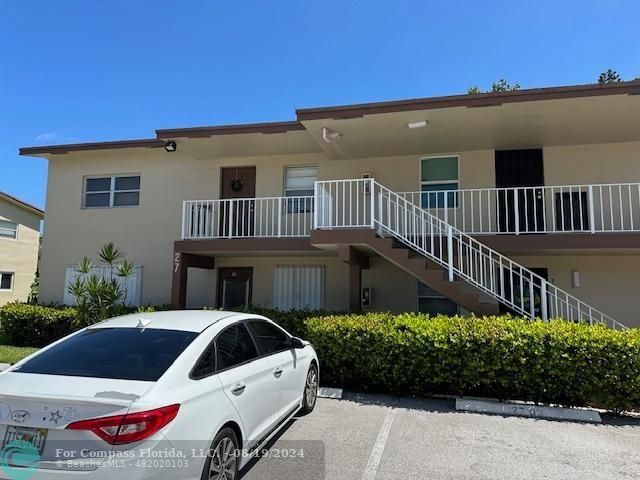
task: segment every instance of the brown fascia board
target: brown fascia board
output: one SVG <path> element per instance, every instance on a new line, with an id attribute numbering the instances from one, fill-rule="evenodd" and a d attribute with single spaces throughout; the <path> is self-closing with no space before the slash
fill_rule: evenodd
<path id="1" fill-rule="evenodd" d="M 199 138 L 219 135 L 242 134 L 258 133 L 265 134 L 272 134 L 285 133 L 290 131 L 305 130 L 305 127 L 297 121 L 286 121 L 284 122 L 278 122 L 228 125 L 197 127 L 156 130 L 156 134 L 159 139 L 167 139 L 184 137 L 191 138 Z"/>
<path id="2" fill-rule="evenodd" d="M 0 198 L 5 200 L 16 205 L 21 208 L 25 209 L 40 216 L 42 219 L 44 216 L 44 211 L 35 206 L 17 198 L 5 192 L 0 192 Z"/>
<path id="3" fill-rule="evenodd" d="M 165 146 L 166 141 L 158 139 L 139 139 L 135 140 L 129 140 L 102 142 L 97 142 L 73 144 L 45 146 L 19 148 L 19 154 L 27 156 L 35 156 L 47 154 L 64 154 L 76 151 L 99 150 L 131 148 L 137 148 L 141 147 L 148 148 L 157 148 Z"/>
<path id="4" fill-rule="evenodd" d="M 296 113 L 299 121 L 322 119 L 338 119 L 357 118 L 365 115 L 409 111 L 434 109 L 454 107 L 465 107 L 469 108 L 491 106 L 498 106 L 507 103 L 576 98 L 621 94 L 640 95 L 640 81 L 630 81 L 607 84 L 594 84 L 530 89 L 496 93 L 469 94 L 369 103 L 328 107 L 297 109 Z"/>

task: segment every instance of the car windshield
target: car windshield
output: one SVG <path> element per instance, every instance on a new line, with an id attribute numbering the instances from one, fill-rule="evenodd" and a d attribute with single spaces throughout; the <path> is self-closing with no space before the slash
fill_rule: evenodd
<path id="1" fill-rule="evenodd" d="M 14 372 L 24 373 L 148 381 L 157 381 L 198 334 L 197 332 L 143 328 L 97 328 L 86 330 L 41 353 L 18 368 Z"/>

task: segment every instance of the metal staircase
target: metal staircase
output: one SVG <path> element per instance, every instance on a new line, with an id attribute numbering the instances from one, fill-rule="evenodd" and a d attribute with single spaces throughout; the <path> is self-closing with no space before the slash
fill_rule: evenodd
<path id="1" fill-rule="evenodd" d="M 314 224 L 316 229 L 373 229 L 382 237 L 391 237 L 395 239 L 438 265 L 446 271 L 449 283 L 461 279 L 506 306 L 517 314 L 534 319 L 562 318 L 571 321 L 583 321 L 591 323 L 602 323 L 614 328 L 627 328 L 614 319 L 554 285 L 532 271 L 494 250 L 435 216 L 427 210 L 396 193 L 372 179 L 321 181 L 316 182 Z"/>

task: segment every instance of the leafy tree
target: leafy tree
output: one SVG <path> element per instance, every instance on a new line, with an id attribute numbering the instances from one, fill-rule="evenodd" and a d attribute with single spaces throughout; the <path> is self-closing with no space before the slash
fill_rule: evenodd
<path id="1" fill-rule="evenodd" d="M 100 261 L 109 267 L 109 273 L 107 277 L 96 274 L 94 270 L 95 266 L 89 257 L 83 257 L 76 266 L 74 271 L 79 275 L 68 287 L 69 293 L 74 296 L 76 306 L 81 323 L 88 325 L 108 318 L 114 315 L 127 301 L 127 290 L 126 286 L 127 280 L 133 276 L 135 269 L 134 265 L 129 259 L 122 259 L 122 252 L 111 241 L 102 247 L 98 253 Z"/>
<path id="2" fill-rule="evenodd" d="M 609 69 L 600 74 L 598 78 L 598 84 L 606 84 L 622 82 L 621 76 L 615 70 Z"/>
<path id="3" fill-rule="evenodd" d="M 500 80 L 493 82 L 490 91 L 494 93 L 513 91 L 519 90 L 521 88 L 519 84 L 515 84 L 511 85 L 504 79 L 500 79 Z M 485 93 L 476 85 L 472 85 L 474 86 L 469 87 L 467 91 L 468 94 L 476 94 Z"/>
<path id="4" fill-rule="evenodd" d="M 502 92 L 515 91 L 520 89 L 520 85 L 516 83 L 512 85 L 508 83 L 505 79 L 501 79 L 496 82 L 492 82 L 491 92 Z"/>

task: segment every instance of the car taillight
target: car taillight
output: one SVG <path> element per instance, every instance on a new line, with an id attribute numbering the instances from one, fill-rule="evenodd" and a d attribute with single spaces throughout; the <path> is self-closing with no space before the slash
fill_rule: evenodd
<path id="1" fill-rule="evenodd" d="M 66 429 L 75 430 L 86 430 L 91 431 L 108 443 L 112 445 L 120 445 L 139 441 L 149 437 L 171 422 L 177 416 L 180 405 L 177 404 L 152 410 L 115 416 L 92 419 L 75 422 L 67 426 Z"/>

